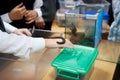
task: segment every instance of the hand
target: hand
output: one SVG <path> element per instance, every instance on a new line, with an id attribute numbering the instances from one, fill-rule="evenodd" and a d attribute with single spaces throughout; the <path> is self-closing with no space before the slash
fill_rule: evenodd
<path id="1" fill-rule="evenodd" d="M 43 17 L 38 17 L 35 21 L 36 26 L 37 28 L 41 28 L 44 29 L 45 23 Z"/>
<path id="2" fill-rule="evenodd" d="M 27 10 L 25 16 L 26 24 L 29 24 L 35 21 L 38 15 L 36 11 L 32 10 L 28 10 L 28 12 Z"/>
<path id="3" fill-rule="evenodd" d="M 15 34 L 20 35 L 32 36 L 32 35 L 28 29 L 22 28 L 24 29 L 16 29 L 14 32 Z"/>
<path id="4" fill-rule="evenodd" d="M 72 43 L 67 39 L 66 38 L 66 42 L 63 44 L 59 44 L 55 43 L 58 41 L 61 42 L 61 39 L 45 39 L 45 44 L 47 45 L 44 45 L 48 48 L 63 47 L 65 47 L 74 49 L 74 47 Z"/>
<path id="5" fill-rule="evenodd" d="M 9 16 L 11 20 L 21 20 L 25 14 L 26 13 L 26 9 L 24 5 L 22 4 L 24 3 L 21 3 L 19 4 L 8 13 Z"/>

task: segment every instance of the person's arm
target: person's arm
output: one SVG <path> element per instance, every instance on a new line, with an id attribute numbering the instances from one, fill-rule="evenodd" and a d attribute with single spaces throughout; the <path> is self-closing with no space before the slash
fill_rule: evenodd
<path id="1" fill-rule="evenodd" d="M 35 38 L 24 36 L 19 36 L 15 34 L 9 34 L 5 32 L 2 32 L 0 29 L 0 46 L 1 44 L 0 49 L 0 53 L 4 53 L 13 54 L 16 56 L 22 57 L 28 59 L 29 59 L 29 56 L 30 54 L 40 50 L 46 47 L 47 48 L 63 47 L 74 48 L 72 43 L 68 40 L 66 40 L 65 44 L 58 44 L 55 42 L 62 40 L 60 39 L 49 39 L 39 38 Z"/>
<path id="2" fill-rule="evenodd" d="M 45 40 L 42 38 L 35 38 L 24 36 L 23 35 L 19 36 L 15 34 L 9 34 L 5 32 L 2 32 L 0 29 L 0 45 L 1 43 L 0 49 L 0 53 L 4 53 L 13 54 L 16 56 L 22 57 L 25 58 L 29 58 L 30 53 L 35 53 L 33 52 L 38 51 L 44 48 L 45 48 Z"/>
<path id="3" fill-rule="evenodd" d="M 32 36 L 32 35 L 29 30 L 24 28 L 20 29 L 18 29 L 15 27 L 11 25 L 10 24 L 3 21 L 4 26 L 5 24 L 5 29 L 7 33 L 14 33 L 18 35 L 21 35 Z"/>
<path id="4" fill-rule="evenodd" d="M 41 6 L 43 6 L 44 2 L 43 4 L 43 0 L 35 0 L 35 2 L 33 8 L 37 13 L 38 15 L 37 19 L 35 21 L 36 27 L 39 28 L 43 28 L 44 29 L 45 24 L 44 20 L 42 16 Z"/>
<path id="5" fill-rule="evenodd" d="M 42 12 L 40 7 L 43 5 L 43 1 L 41 0 L 35 0 L 33 8 L 38 14 L 38 17 L 41 17 L 42 16 Z"/>
<path id="6" fill-rule="evenodd" d="M 12 21 L 9 16 L 8 13 L 4 13 L 6 14 L 1 15 L 2 20 L 3 20 L 8 23 L 11 23 Z"/>
<path id="7" fill-rule="evenodd" d="M 12 33 L 18 28 L 16 28 L 8 23 L 4 21 L 3 22 L 4 26 L 7 33 Z"/>
<path id="8" fill-rule="evenodd" d="M 61 39 L 45 39 L 45 47 L 48 48 L 63 47 L 72 48 L 74 48 L 73 44 L 67 39 L 66 39 L 64 44 L 59 44 L 56 42 L 61 42 Z"/>

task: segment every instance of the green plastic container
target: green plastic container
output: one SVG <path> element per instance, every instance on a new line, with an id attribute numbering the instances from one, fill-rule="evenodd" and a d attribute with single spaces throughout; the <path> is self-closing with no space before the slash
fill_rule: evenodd
<path id="1" fill-rule="evenodd" d="M 67 48 L 63 48 L 65 49 L 52 61 L 51 65 L 56 68 L 56 72 L 57 76 L 61 76 L 62 77 L 71 79 L 78 80 L 80 79 L 80 75 L 84 75 L 88 73 L 93 65 L 94 62 L 98 54 L 98 50 L 95 48 L 85 46 L 77 45 L 73 45 L 75 46 L 75 50 Z"/>

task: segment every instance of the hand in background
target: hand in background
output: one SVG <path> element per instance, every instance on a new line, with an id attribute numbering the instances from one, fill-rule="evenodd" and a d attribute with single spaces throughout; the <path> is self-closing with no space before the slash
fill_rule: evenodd
<path id="1" fill-rule="evenodd" d="M 26 12 L 26 9 L 24 5 L 22 4 L 24 3 L 21 3 L 19 4 L 8 13 L 9 16 L 11 20 L 21 20 L 24 16 Z"/>
<path id="2" fill-rule="evenodd" d="M 37 28 L 41 28 L 44 29 L 45 23 L 43 17 L 38 17 L 35 21 L 36 26 Z"/>
<path id="3" fill-rule="evenodd" d="M 32 35 L 28 29 L 22 28 L 24 29 L 16 29 L 14 32 L 15 34 L 20 35 L 32 36 Z"/>
<path id="4" fill-rule="evenodd" d="M 24 15 L 26 22 L 26 24 L 29 24 L 35 21 L 37 17 L 38 16 L 36 11 L 32 10 L 27 10 L 25 16 Z"/>

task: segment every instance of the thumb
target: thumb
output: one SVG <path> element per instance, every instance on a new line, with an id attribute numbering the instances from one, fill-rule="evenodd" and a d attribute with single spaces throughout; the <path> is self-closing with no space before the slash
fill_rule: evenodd
<path id="1" fill-rule="evenodd" d="M 21 33 L 21 35 L 32 36 L 32 34 L 28 31 L 23 31 L 25 32 Z"/>

